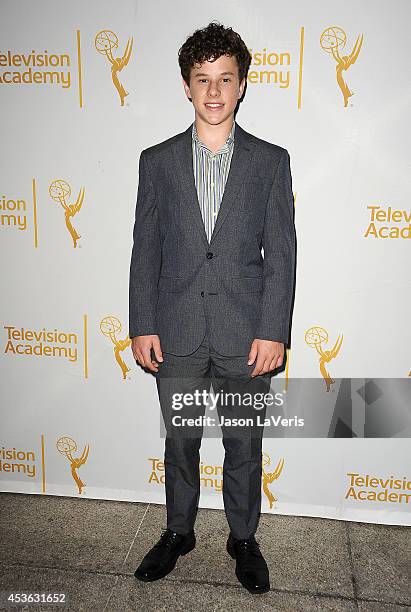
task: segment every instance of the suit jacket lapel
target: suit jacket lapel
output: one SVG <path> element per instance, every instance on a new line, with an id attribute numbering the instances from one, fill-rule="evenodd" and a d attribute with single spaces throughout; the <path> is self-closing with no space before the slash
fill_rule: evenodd
<path id="1" fill-rule="evenodd" d="M 236 123 L 234 138 L 234 147 L 229 172 L 211 240 L 209 245 L 202 217 L 194 179 L 192 149 L 192 123 L 173 143 L 173 151 L 176 165 L 187 205 L 186 213 L 198 228 L 205 246 L 209 247 L 223 224 L 229 211 L 238 200 L 237 195 L 244 180 L 250 169 L 254 145 L 248 133 Z"/>

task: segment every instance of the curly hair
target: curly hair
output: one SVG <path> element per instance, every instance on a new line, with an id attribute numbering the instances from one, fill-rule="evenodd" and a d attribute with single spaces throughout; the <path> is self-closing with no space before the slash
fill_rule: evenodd
<path id="1" fill-rule="evenodd" d="M 190 82 L 190 76 L 191 68 L 196 64 L 201 64 L 206 61 L 213 61 L 224 55 L 234 56 L 237 61 L 239 73 L 239 81 L 247 77 L 248 71 L 252 57 L 240 35 L 234 31 L 231 27 L 225 27 L 218 22 L 214 21 L 204 28 L 196 30 L 185 42 L 178 51 L 178 60 L 182 77 L 189 86 Z"/>

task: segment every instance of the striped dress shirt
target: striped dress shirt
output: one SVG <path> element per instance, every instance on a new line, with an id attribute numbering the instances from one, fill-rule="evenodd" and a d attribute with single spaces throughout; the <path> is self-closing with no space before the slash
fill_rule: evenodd
<path id="1" fill-rule="evenodd" d="M 209 242 L 210 242 L 221 202 L 230 167 L 234 146 L 235 121 L 233 121 L 233 125 L 229 135 L 224 145 L 217 153 L 213 153 L 199 138 L 196 129 L 195 122 L 193 122 L 192 135 L 193 168 L 196 190 L 206 233 Z"/>

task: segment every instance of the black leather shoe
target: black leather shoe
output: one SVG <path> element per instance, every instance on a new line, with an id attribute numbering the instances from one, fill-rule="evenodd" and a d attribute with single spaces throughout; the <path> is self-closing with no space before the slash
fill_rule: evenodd
<path id="1" fill-rule="evenodd" d="M 157 580 L 164 577 L 173 570 L 180 555 L 185 555 L 194 549 L 196 542 L 194 530 L 186 535 L 179 534 L 169 529 L 164 529 L 159 540 L 145 556 L 133 575 L 140 580 L 148 582 Z"/>
<path id="2" fill-rule="evenodd" d="M 240 540 L 234 539 L 230 532 L 227 542 L 227 550 L 231 557 L 236 560 L 236 575 L 241 584 L 251 593 L 256 594 L 264 593 L 270 591 L 269 575 L 269 571 L 265 560 L 254 537 Z"/>

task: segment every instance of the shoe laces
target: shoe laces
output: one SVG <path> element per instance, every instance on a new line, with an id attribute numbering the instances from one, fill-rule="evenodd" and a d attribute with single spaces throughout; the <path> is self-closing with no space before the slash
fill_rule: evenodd
<path id="1" fill-rule="evenodd" d="M 259 549 L 259 545 L 257 541 L 256 540 L 244 539 L 245 540 L 240 540 L 236 542 L 236 546 L 238 553 L 242 555 L 247 555 L 245 554 L 250 553 L 258 555 L 260 554 Z"/>
<path id="2" fill-rule="evenodd" d="M 167 528 L 162 528 L 162 532 L 159 540 L 155 547 L 161 547 L 165 546 L 166 548 L 170 550 L 180 535 Z"/>

